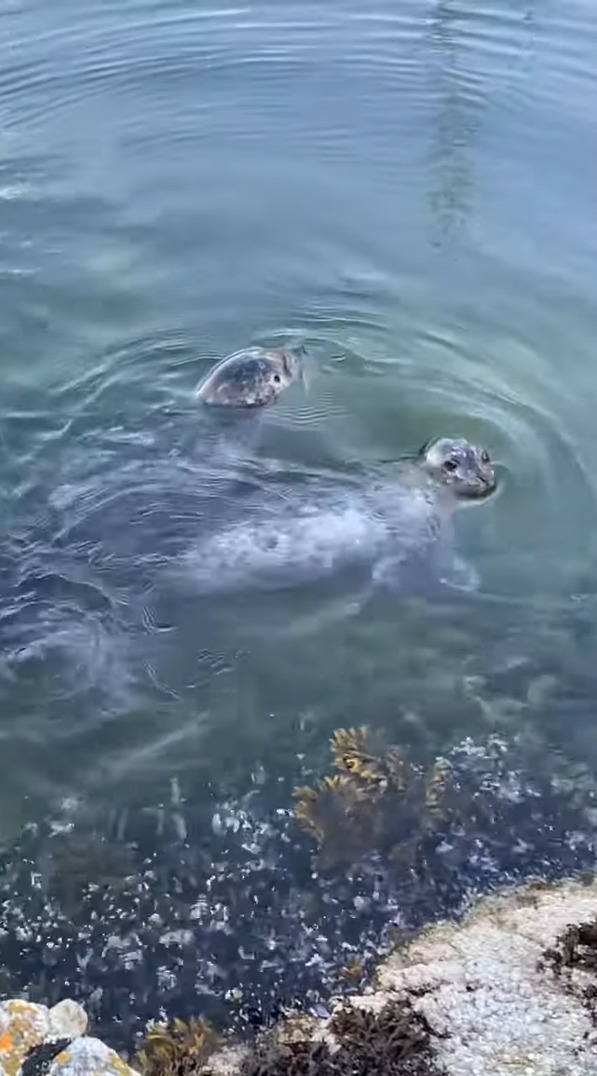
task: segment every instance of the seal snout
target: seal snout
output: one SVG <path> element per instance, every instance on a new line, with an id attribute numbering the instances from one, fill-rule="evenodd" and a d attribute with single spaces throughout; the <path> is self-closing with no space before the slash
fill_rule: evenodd
<path id="1" fill-rule="evenodd" d="M 478 474 L 478 479 L 483 489 L 489 491 L 494 489 L 496 484 L 495 474 L 493 468 L 488 468 L 487 470 Z"/>
<path id="2" fill-rule="evenodd" d="M 482 453 L 472 459 L 469 465 L 470 469 L 467 477 L 470 484 L 478 489 L 479 495 L 483 495 L 490 492 L 495 488 L 496 482 L 495 471 L 489 460 L 487 453 Z M 487 460 L 482 459 L 484 455 L 487 456 Z"/>
<path id="3" fill-rule="evenodd" d="M 283 348 L 278 352 L 284 371 L 286 377 L 289 384 L 295 381 L 305 381 L 305 366 L 306 348 L 302 345 L 295 345 L 297 346 Z"/>

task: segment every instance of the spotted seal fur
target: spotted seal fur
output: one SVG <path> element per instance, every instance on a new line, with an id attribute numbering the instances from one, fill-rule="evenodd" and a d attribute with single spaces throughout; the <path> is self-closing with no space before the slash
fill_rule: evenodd
<path id="1" fill-rule="evenodd" d="M 317 478 L 287 489 L 280 484 L 236 505 L 237 520 L 223 525 L 215 522 L 184 559 L 200 591 L 247 589 L 255 586 L 268 589 L 321 579 L 347 567 L 366 564 L 378 580 L 385 579 L 387 570 L 402 575 L 415 560 L 421 564 L 426 554 L 435 549 L 455 507 L 461 502 L 484 498 L 496 485 L 495 474 L 487 451 L 461 438 L 443 438 L 428 443 L 418 456 L 399 461 L 390 476 L 371 480 L 364 489 L 360 482 L 349 483 Z"/>
<path id="2" fill-rule="evenodd" d="M 285 390 L 298 380 L 304 377 L 303 366 L 304 349 L 285 347 L 273 350 L 260 347 L 250 347 L 231 354 L 218 362 L 210 371 L 197 388 L 197 397 L 205 404 L 212 406 L 241 409 L 253 409 L 262 408 L 276 401 Z"/>

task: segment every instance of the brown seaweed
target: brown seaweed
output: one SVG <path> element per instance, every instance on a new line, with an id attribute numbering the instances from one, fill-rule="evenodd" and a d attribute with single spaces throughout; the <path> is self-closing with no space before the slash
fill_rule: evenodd
<path id="1" fill-rule="evenodd" d="M 412 869 L 417 860 L 417 848 L 420 841 L 441 831 L 465 812 L 468 819 L 474 820 L 478 811 L 453 780 L 450 764 L 440 759 L 427 769 L 411 761 L 397 747 L 387 747 L 376 741 L 366 727 L 336 731 L 330 742 L 335 773 L 324 777 L 317 785 L 295 788 L 295 816 L 298 823 L 317 843 L 320 863 L 323 867 L 353 864 L 372 851 L 383 852 L 400 869 Z"/>
<path id="2" fill-rule="evenodd" d="M 156 1024 L 148 1031 L 132 1065 L 145 1076 L 193 1076 L 207 1061 L 216 1048 L 222 1045 L 222 1041 L 210 1024 L 200 1018 L 192 1018 L 186 1023 L 177 1018 L 168 1024 Z"/>
<path id="3" fill-rule="evenodd" d="M 569 926 L 556 940 L 555 945 L 544 950 L 540 962 L 541 966 L 551 968 L 553 972 L 560 980 L 564 989 L 568 992 L 580 997 L 588 1011 L 595 1026 L 597 1026 L 597 916 L 594 921 Z M 580 983 L 573 977 L 576 971 L 584 973 Z"/>
<path id="4" fill-rule="evenodd" d="M 268 1036 L 248 1053 L 241 1065 L 240 1076 L 345 1076 L 349 1073 L 353 1076 L 440 1076 L 440 1070 L 434 1060 L 430 1029 L 424 1017 L 417 1013 L 407 1001 L 389 1002 L 381 1011 L 375 1012 L 347 1004 L 330 1019 L 329 1028 L 335 1041 L 332 1046 L 325 1040 L 312 1041 L 309 1037 L 286 1041 L 275 1033 Z"/>

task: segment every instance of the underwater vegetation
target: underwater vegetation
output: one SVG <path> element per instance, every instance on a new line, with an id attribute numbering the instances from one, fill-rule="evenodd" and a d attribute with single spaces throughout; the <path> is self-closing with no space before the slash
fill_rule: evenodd
<path id="1" fill-rule="evenodd" d="M 408 869 L 416 866 L 423 842 L 438 836 L 454 824 L 475 825 L 483 812 L 477 789 L 464 787 L 447 760 L 438 759 L 429 768 L 413 763 L 396 747 L 387 747 L 373 736 L 366 727 L 335 731 L 330 742 L 335 772 L 312 787 L 307 786 L 295 788 L 295 816 L 299 824 L 317 843 L 319 864 L 324 868 L 352 865 L 371 852 L 383 853 L 397 866 Z"/>
<path id="2" fill-rule="evenodd" d="M 439 762 L 419 763 L 365 729 L 334 736 L 335 766 L 321 788 L 301 762 L 283 781 L 257 782 L 237 796 L 206 797 L 203 788 L 169 796 L 166 784 L 148 804 L 115 812 L 110 805 L 57 806 L 55 813 L 30 825 L 0 848 L 0 994 L 53 1004 L 61 1000 L 66 981 L 73 999 L 84 1004 L 95 1032 L 112 1047 L 131 1056 L 151 1019 L 201 1018 L 228 1035 L 260 1034 L 288 1010 L 320 1013 L 330 997 L 353 995 L 367 981 L 383 950 L 434 918 L 456 914 L 470 895 L 533 877 L 552 879 L 593 869 L 597 852 L 597 798 L 592 768 L 549 751 L 542 738 L 493 736 L 460 742 Z M 314 870 L 313 848 L 335 868 Z M 296 783 L 314 786 L 298 792 L 293 805 L 292 790 Z M 183 1064 L 169 1046 L 170 1068 Z M 304 830 L 297 825 L 292 806 L 301 812 Z"/>
<path id="3" fill-rule="evenodd" d="M 156 1023 L 148 1031 L 132 1063 L 135 1068 L 145 1076 L 193 1076 L 206 1062 L 209 1057 L 222 1041 L 208 1022 L 199 1018 L 192 1017 L 187 1023 L 177 1018 L 168 1024 Z"/>
<path id="4" fill-rule="evenodd" d="M 354 1006 L 345 1005 L 330 1020 L 328 1029 L 333 1037 L 331 1045 L 327 1039 L 315 1040 L 307 1035 L 294 1037 L 283 1034 L 271 1033 L 249 1052 L 240 1066 L 240 1076 L 356 1076 L 441 1076 L 433 1060 L 429 1028 L 424 1017 L 418 1014 L 407 1001 L 389 1002 L 381 1011 L 370 1011 Z"/>

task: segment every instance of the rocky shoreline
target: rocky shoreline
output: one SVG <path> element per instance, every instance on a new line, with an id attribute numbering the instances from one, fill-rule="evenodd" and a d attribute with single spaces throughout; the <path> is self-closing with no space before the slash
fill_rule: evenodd
<path id="1" fill-rule="evenodd" d="M 417 1076 L 584 1076 L 597 1072 L 597 882 L 593 878 L 552 884 L 535 882 L 476 901 L 461 921 L 436 923 L 393 951 L 377 968 L 374 982 L 359 995 L 335 999 L 321 1016 L 291 1015 L 246 1045 L 236 1041 L 208 1047 L 207 1056 L 190 1048 L 201 1039 L 199 1020 L 190 1036 L 186 1024 L 149 1032 L 158 1048 L 139 1053 L 130 1064 L 88 1032 L 87 1017 L 82 1007 L 67 998 L 51 1008 L 14 998 L 0 1004 L 0 1076 L 134 1076 L 139 1069 L 144 1076 L 192 1076 L 337 1076 L 341 1073 Z M 179 1034 L 179 1045 L 168 1051 L 168 1035 L 174 1045 Z"/>
<path id="2" fill-rule="evenodd" d="M 408 757 L 371 729 L 372 741 L 360 743 L 360 730 L 343 730 L 332 736 L 333 766 L 326 771 L 327 749 L 317 763 L 253 784 L 239 797 L 208 796 L 173 782 L 156 817 L 151 804 L 113 816 L 95 804 L 60 805 L 44 819 L 29 824 L 0 851 L 0 999 L 25 997 L 50 1007 L 67 996 L 83 1005 L 94 1033 L 122 1056 L 133 1056 L 149 1021 L 199 1018 L 220 1032 L 243 1039 L 278 1022 L 282 1011 L 320 1012 L 335 998 L 360 992 L 390 948 L 436 920 L 458 918 L 471 897 L 538 877 L 551 881 L 592 871 L 596 862 L 597 791 L 589 768 L 560 763 L 541 741 L 507 741 L 497 737 L 461 742 L 443 757 Z"/>
<path id="3" fill-rule="evenodd" d="M 332 1003 L 328 1018 L 291 1018 L 244 1053 L 222 1051 L 204 1071 L 212 1076 L 308 1076 L 337 1076 L 341 1073 L 422 1076 L 588 1076 L 597 1072 L 597 883 L 593 879 L 548 885 L 540 881 L 478 900 L 460 923 L 443 922 L 426 929 L 379 964 L 374 984 L 360 995 Z"/>

